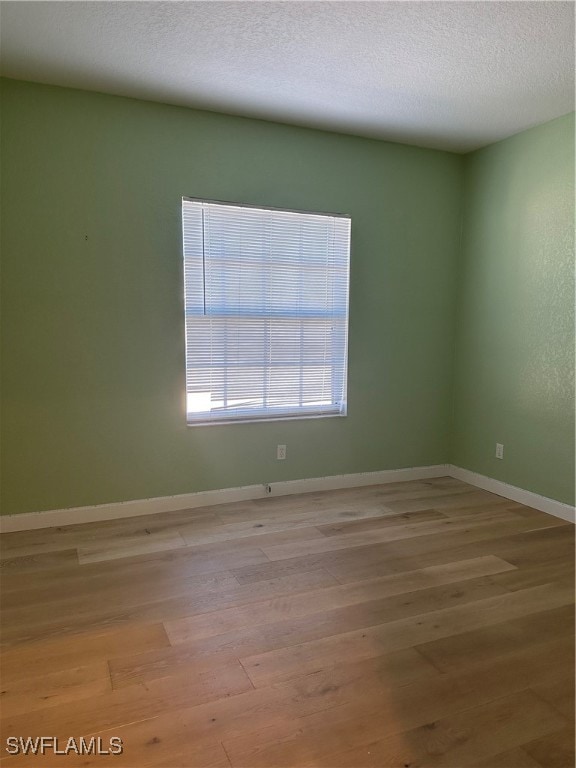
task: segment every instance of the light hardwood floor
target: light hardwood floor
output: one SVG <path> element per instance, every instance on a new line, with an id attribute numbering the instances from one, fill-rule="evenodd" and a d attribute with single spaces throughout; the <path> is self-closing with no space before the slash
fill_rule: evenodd
<path id="1" fill-rule="evenodd" d="M 574 764 L 574 526 L 450 478 L 261 500 L 125 520 L 2 535 L 2 764 L 6 766 L 98 766 L 194 768 L 326 767 L 572 768 Z M 6 737 L 58 736 L 61 749 L 69 737 L 121 737 L 125 748 L 121 756 L 5 756 Z"/>

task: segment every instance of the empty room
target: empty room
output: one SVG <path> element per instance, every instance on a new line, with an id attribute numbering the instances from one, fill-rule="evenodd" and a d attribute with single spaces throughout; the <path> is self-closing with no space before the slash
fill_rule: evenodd
<path id="1" fill-rule="evenodd" d="M 473 768 L 574 768 L 574 440 L 575 3 L 560 1 L 171 0 L 132 2 L 0 1 L 2 397 L 0 757 L 1 768 Z"/>

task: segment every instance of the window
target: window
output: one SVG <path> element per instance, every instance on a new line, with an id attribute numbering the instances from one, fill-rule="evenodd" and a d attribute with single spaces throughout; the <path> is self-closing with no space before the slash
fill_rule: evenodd
<path id="1" fill-rule="evenodd" d="M 346 415 L 346 402 L 350 221 L 349 217 L 260 208 L 183 198 L 183 234 L 185 298 L 187 423 L 191 424 Z"/>

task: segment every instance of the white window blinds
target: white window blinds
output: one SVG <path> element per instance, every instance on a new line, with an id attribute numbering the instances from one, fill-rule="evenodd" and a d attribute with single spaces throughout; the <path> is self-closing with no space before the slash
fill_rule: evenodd
<path id="1" fill-rule="evenodd" d="M 184 277 L 185 281 L 187 418 L 190 424 L 346 414 L 346 371 L 347 357 L 350 221 L 348 217 L 257 208 L 184 199 L 183 209 Z"/>

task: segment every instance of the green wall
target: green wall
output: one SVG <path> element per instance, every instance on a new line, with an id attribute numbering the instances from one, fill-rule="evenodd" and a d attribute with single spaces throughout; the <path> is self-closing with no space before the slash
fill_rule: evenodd
<path id="1" fill-rule="evenodd" d="M 2 512 L 6 514 L 94 504 L 309 477 L 451 462 L 569 504 L 574 498 L 574 115 L 559 119 L 465 156 L 56 87 L 2 80 Z M 302 209 L 348 212 L 352 217 L 349 414 L 346 418 L 191 428 L 185 425 L 180 202 L 182 195 Z M 275 444 L 288 444 L 288 460 L 276 462 Z M 504 461 L 494 458 L 495 442 L 505 444 Z"/>
<path id="2" fill-rule="evenodd" d="M 574 114 L 524 132 L 465 157 L 463 243 L 459 274 L 454 419 L 452 460 L 455 464 L 566 503 L 574 502 Z M 504 443 L 504 460 L 495 459 L 495 442 Z"/>
<path id="3" fill-rule="evenodd" d="M 446 153 L 68 89 L 4 80 L 2 87 L 2 153 L 3 513 L 14 513 L 102 503 L 290 479 L 442 463 L 448 461 L 455 302 L 463 158 Z M 349 411 L 347 418 L 189 428 L 185 425 L 180 199 L 183 195 L 303 209 L 345 212 L 352 216 Z M 288 444 L 288 460 L 276 462 L 275 444 Z"/>

